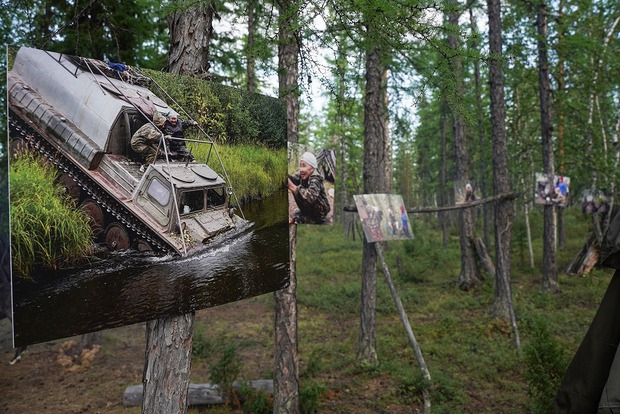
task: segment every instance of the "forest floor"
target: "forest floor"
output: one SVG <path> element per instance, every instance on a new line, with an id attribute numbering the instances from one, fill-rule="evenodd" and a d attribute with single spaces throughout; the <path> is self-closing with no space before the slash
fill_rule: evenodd
<path id="1" fill-rule="evenodd" d="M 80 337 L 67 338 L 29 346 L 15 365 L 8 365 L 14 354 L 10 341 L 10 323 L 5 319 L 0 324 L 1 345 L 0 362 L 3 366 L 0 370 L 0 413 L 28 413 L 64 414 L 75 413 L 114 413 L 123 414 L 140 413 L 140 407 L 124 407 L 122 403 L 123 392 L 127 386 L 141 384 L 144 365 L 145 336 L 145 323 L 137 324 L 104 331 L 101 346 L 92 358 L 88 367 L 75 355 L 72 364 L 68 363 L 67 356 L 80 341 Z M 237 340 L 239 344 L 238 356 L 243 365 L 243 379 L 272 378 L 273 350 L 273 309 L 271 294 L 197 312 L 195 322 L 199 336 L 204 330 L 202 326 L 209 326 L 210 335 L 215 335 L 215 341 L 229 342 Z M 415 412 L 403 401 L 380 406 L 378 402 L 387 389 L 391 394 L 395 385 L 388 376 L 379 375 L 367 380 L 362 380 L 354 372 L 340 375 L 326 374 L 323 380 L 327 387 L 321 398 L 319 413 L 355 413 L 374 412 L 407 413 Z M 334 320 L 330 329 L 323 327 L 324 332 L 314 338 L 320 341 L 322 336 L 345 340 L 353 331 L 341 321 Z M 192 383 L 209 383 L 208 363 L 199 357 L 192 360 Z M 191 407 L 190 413 L 240 413 L 244 411 L 220 407 Z M 302 308 L 299 317 L 313 319 L 312 315 Z M 214 321 L 217 329 L 211 329 Z M 302 358 L 302 370 L 306 361 Z"/>
<path id="2" fill-rule="evenodd" d="M 540 268 L 530 269 L 517 233 L 513 245 L 512 288 L 522 347 L 517 350 L 511 325 L 490 315 L 494 291 L 493 276 L 487 276 L 479 287 L 468 292 L 461 292 L 456 285 L 460 254 L 456 230 L 451 232 L 449 246 L 442 247 L 440 233 L 417 222 L 415 241 L 388 244 L 386 257 L 432 377 L 431 401 L 434 413 L 530 413 L 532 405 L 528 392 L 526 350 L 536 343 L 533 327 L 536 321 L 543 321 L 553 341 L 565 351 L 565 362 L 570 360 L 588 327 L 611 277 L 611 269 L 596 269 L 585 277 L 563 275 L 562 271 L 578 251 L 588 234 L 588 220 L 575 214 L 565 217 L 573 238 L 558 254 L 561 294 L 542 293 Z M 389 413 L 400 414 L 421 412 L 421 375 L 379 267 L 377 275 L 377 349 L 379 365 L 369 366 L 356 361 L 359 314 L 361 241 L 344 237 L 341 227 L 299 226 L 297 248 L 299 339 L 302 403 L 304 413 Z M 60 339 L 30 346 L 19 362 L 9 366 L 14 351 L 10 343 L 10 324 L 0 320 L 0 412 L 9 414 L 34 413 L 98 413 L 131 414 L 140 412 L 140 407 L 123 407 L 122 400 L 125 387 L 142 383 L 145 343 L 145 323 L 103 331 L 101 346 L 82 359 L 70 355 L 80 337 Z M 210 383 L 211 368 L 224 364 L 224 349 L 234 349 L 239 380 L 273 379 L 274 319 L 273 294 L 266 295 L 196 312 L 192 383 Z M 191 413 L 242 413 L 241 409 L 202 406 L 189 408 Z M 534 227 L 541 223 L 535 212 L 532 220 Z M 543 230 L 536 230 L 533 237 L 540 237 Z M 535 251 L 542 252 L 540 244 L 535 244 Z M 536 263 L 543 262 L 537 252 Z"/>

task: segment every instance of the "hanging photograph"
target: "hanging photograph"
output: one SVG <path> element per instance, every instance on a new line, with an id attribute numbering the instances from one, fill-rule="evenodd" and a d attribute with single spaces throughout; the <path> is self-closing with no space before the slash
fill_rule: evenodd
<path id="1" fill-rule="evenodd" d="M 288 172 L 289 224 L 312 224 L 329 225 L 333 224 L 336 158 L 334 151 L 323 149 L 315 151 L 307 145 L 288 143 Z"/>
<path id="2" fill-rule="evenodd" d="M 455 201 L 457 205 L 467 204 L 477 200 L 481 198 L 480 189 L 473 183 L 468 181 L 466 182 L 460 182 L 456 184 L 455 191 Z"/>
<path id="3" fill-rule="evenodd" d="M 582 200 L 581 208 L 582 206 L 582 212 L 586 214 L 599 214 L 604 215 L 608 213 L 610 208 L 609 203 L 609 197 L 606 191 L 593 189 L 583 191 L 581 198 Z"/>
<path id="4" fill-rule="evenodd" d="M 370 242 L 393 240 L 412 239 L 413 236 L 409 219 L 401 195 L 387 194 L 365 194 L 354 196 L 355 201 L 366 240 Z"/>
<path id="5" fill-rule="evenodd" d="M 553 200 L 553 203 L 560 207 L 565 207 L 569 205 L 570 187 L 570 178 L 565 176 L 561 176 L 555 175 L 553 179 L 554 187 L 554 192 L 555 196 Z"/>
<path id="6" fill-rule="evenodd" d="M 559 207 L 564 207 L 568 205 L 569 199 L 569 194 L 570 178 L 565 176 L 550 175 L 541 173 L 536 173 L 536 180 L 535 203 L 542 205 L 555 205 Z"/>
<path id="7" fill-rule="evenodd" d="M 281 100 L 192 78 L 133 68 L 114 63 L 23 47 L 9 52 L 8 60 L 10 209 L 14 345 L 20 346 L 163 317 L 178 315 L 285 288 L 289 280 L 287 198 L 282 186 L 286 181 L 286 113 Z"/>

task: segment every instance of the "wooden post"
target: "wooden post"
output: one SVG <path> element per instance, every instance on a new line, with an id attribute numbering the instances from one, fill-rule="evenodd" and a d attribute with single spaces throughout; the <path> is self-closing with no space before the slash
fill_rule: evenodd
<path id="1" fill-rule="evenodd" d="M 429 389 L 431 385 L 431 377 L 420 348 L 417 342 L 404 307 L 393 282 L 386 262 L 384 258 L 380 243 L 374 243 L 377 254 L 381 262 L 386 281 L 388 284 L 399 314 L 401 320 L 403 324 L 415 356 L 417 362 L 422 372 L 422 375 L 424 379 L 425 387 L 422 391 L 424 402 L 424 414 L 431 414 L 431 405 Z"/>
<path id="2" fill-rule="evenodd" d="M 290 283 L 287 288 L 274 292 L 275 304 L 275 355 L 274 398 L 274 414 L 298 414 L 300 409 L 299 400 L 299 364 L 297 322 L 296 279 L 296 247 L 297 229 L 295 224 L 290 224 L 289 229 L 290 271 Z"/>
<path id="3" fill-rule="evenodd" d="M 190 313 L 181 316 L 165 317 L 152 321 L 147 322 L 146 333 L 146 359 L 143 377 L 144 391 L 142 409 L 143 414 L 159 413 L 176 414 L 185 414 L 187 410 L 187 402 L 190 380 L 194 314 Z"/>

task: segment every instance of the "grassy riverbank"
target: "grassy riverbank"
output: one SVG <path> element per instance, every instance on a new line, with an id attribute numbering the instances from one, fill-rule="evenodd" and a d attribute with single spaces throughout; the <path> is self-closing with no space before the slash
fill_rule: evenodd
<path id="1" fill-rule="evenodd" d="M 91 230 L 86 217 L 78 210 L 74 208 L 73 203 L 59 185 L 54 182 L 57 175 L 56 170 L 29 155 L 25 155 L 17 159 L 12 159 L 10 167 L 10 198 L 12 261 L 13 276 L 29 278 L 33 269 L 37 266 L 52 269 L 77 263 L 91 252 Z"/>
<path id="2" fill-rule="evenodd" d="M 250 200 L 269 195 L 282 188 L 286 180 L 287 164 L 287 148 L 273 149 L 258 145 L 238 144 L 240 145 L 217 145 L 217 151 L 230 181 L 239 199 Z M 215 170 L 223 176 L 223 172 L 215 150 L 210 150 L 210 145 L 193 145 L 192 151 L 199 163 L 209 159 L 208 164 Z"/>

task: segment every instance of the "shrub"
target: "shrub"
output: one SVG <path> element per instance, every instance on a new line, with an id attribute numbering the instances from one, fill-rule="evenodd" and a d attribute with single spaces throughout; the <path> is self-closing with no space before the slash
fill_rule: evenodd
<path id="1" fill-rule="evenodd" d="M 233 343 L 229 343 L 224 345 L 219 359 L 210 366 L 209 373 L 212 382 L 217 384 L 225 395 L 226 403 L 234 407 L 239 407 L 239 402 L 238 397 L 234 389 L 233 384 L 241 372 L 241 361 L 237 354 L 237 345 Z"/>
<path id="2" fill-rule="evenodd" d="M 525 362 L 526 372 L 525 377 L 528 382 L 528 394 L 530 395 L 533 413 L 540 414 L 553 412 L 553 407 L 555 394 L 559 387 L 567 366 L 567 359 L 564 353 L 564 349 L 556 342 L 552 339 L 544 322 L 537 320 L 533 322 L 532 331 L 533 336 L 532 341 L 524 348 L 525 354 Z"/>
<path id="3" fill-rule="evenodd" d="M 269 414 L 273 412 L 273 398 L 262 391 L 253 388 L 243 383 L 240 388 L 240 393 L 244 396 L 243 411 L 244 413 L 261 414 Z"/>

